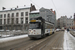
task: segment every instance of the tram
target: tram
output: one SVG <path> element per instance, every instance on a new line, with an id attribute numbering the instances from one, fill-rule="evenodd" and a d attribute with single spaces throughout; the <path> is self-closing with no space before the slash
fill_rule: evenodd
<path id="1" fill-rule="evenodd" d="M 45 21 L 42 17 L 37 17 L 39 18 L 35 18 L 31 20 L 30 21 L 29 26 L 29 30 L 28 37 L 32 39 L 33 38 L 42 38 L 46 36 L 44 35 L 50 35 L 54 33 L 54 24 L 50 22 Z"/>

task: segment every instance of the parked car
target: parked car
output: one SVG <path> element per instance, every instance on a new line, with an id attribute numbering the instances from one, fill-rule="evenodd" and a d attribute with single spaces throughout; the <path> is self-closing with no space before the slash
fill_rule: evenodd
<path id="1" fill-rule="evenodd" d="M 0 30 L 0 32 L 3 32 L 5 30 Z"/>
<path id="2" fill-rule="evenodd" d="M 6 30 L 8 32 L 11 30 Z"/>
<path id="3" fill-rule="evenodd" d="M 56 29 L 56 32 L 60 31 L 60 29 Z"/>

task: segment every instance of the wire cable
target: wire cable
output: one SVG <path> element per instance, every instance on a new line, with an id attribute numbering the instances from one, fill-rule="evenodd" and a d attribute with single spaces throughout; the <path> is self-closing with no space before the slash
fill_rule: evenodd
<path id="1" fill-rule="evenodd" d="M 58 14 L 59 14 L 59 13 L 55 5 L 53 0 L 51 0 Z"/>

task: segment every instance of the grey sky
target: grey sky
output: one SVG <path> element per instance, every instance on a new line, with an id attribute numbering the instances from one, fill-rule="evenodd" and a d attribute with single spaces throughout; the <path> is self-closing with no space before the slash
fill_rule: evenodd
<path id="1" fill-rule="evenodd" d="M 74 7 L 75 3 L 75 0 L 0 0 L 0 10 L 2 10 L 2 7 L 10 8 L 15 7 L 18 5 L 19 6 L 25 6 L 23 5 L 29 6 L 31 3 L 34 4 L 37 9 L 41 8 L 42 7 L 46 8 L 51 9 L 51 8 L 57 12 L 57 18 L 60 18 L 61 16 L 65 16 L 65 15 L 69 18 L 71 15 L 73 17 L 74 12 L 75 14 L 75 5 Z M 54 4 L 53 5 L 53 3 L 54 3 Z"/>

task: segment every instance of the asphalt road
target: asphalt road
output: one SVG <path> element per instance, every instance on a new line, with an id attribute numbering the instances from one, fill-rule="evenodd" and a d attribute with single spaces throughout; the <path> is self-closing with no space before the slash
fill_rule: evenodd
<path id="1" fill-rule="evenodd" d="M 2 48 L 0 48 L 0 50 L 65 50 L 63 49 L 64 35 L 64 31 L 59 31 L 61 32 L 56 32 L 56 33 L 46 37 L 42 39 L 33 40 L 29 40 L 31 39 L 27 37 L 21 40 L 25 40 L 20 43 L 13 45 Z"/>

